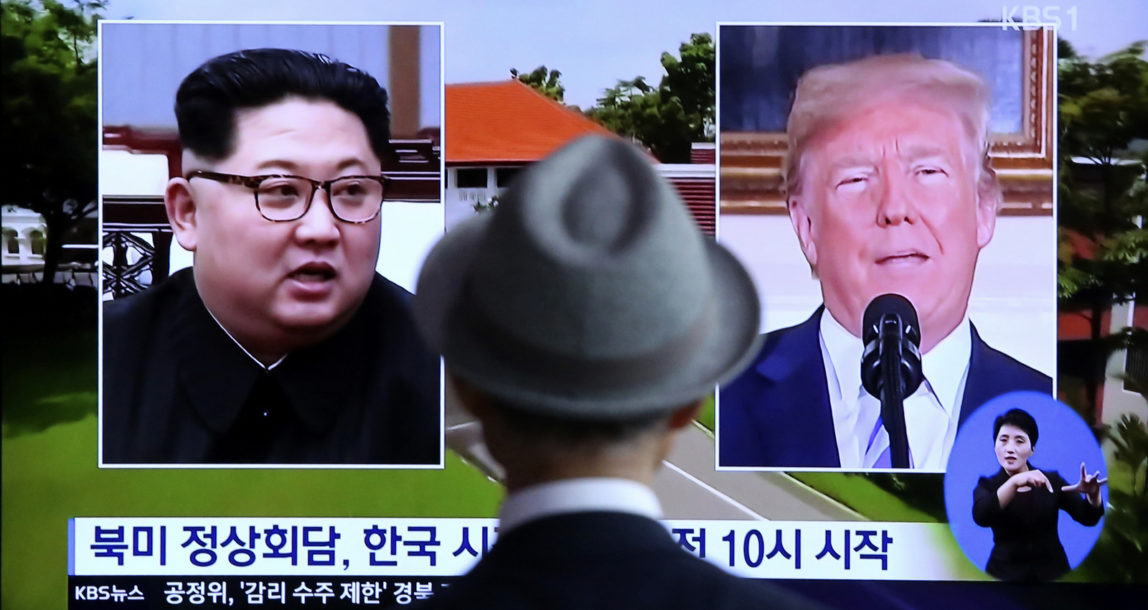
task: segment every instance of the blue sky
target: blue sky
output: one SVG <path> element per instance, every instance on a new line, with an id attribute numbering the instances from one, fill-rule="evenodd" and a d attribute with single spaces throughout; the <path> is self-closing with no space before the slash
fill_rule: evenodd
<path id="1" fill-rule="evenodd" d="M 508 79 L 511 66 L 526 72 L 541 64 L 562 70 L 567 102 L 587 107 L 615 81 L 641 75 L 655 83 L 661 77 L 660 53 L 673 51 L 694 32 L 714 32 L 716 21 L 822 22 L 971 22 L 983 19 L 1000 19 L 1004 13 L 1022 14 L 1025 3 L 999 0 L 974 0 L 857 2 L 853 0 L 727 0 L 682 2 L 638 0 L 568 0 L 556 3 L 527 0 L 331 0 L 321 3 L 304 0 L 198 0 L 194 2 L 159 2 L 151 0 L 111 0 L 105 15 L 110 18 L 212 20 L 445 21 L 445 74 L 447 83 Z M 1111 52 L 1135 40 L 1148 38 L 1148 4 L 1142 0 L 1079 1 L 1072 3 L 1030 1 L 1027 5 L 1063 21 L 1061 33 L 1082 53 L 1091 57 Z"/>

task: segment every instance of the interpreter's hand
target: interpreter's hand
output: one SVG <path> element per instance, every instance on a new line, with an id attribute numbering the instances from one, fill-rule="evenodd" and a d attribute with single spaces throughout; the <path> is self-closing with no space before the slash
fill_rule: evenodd
<path id="1" fill-rule="evenodd" d="M 1082 462 L 1080 468 L 1080 479 L 1076 484 L 1063 486 L 1060 491 L 1068 493 L 1073 492 L 1084 493 L 1092 505 L 1097 506 L 1101 505 L 1100 487 L 1107 482 L 1107 478 L 1100 478 L 1100 472 L 1096 471 L 1091 477 L 1087 475 L 1085 463 Z"/>
<path id="2" fill-rule="evenodd" d="M 1027 492 L 1034 488 L 1043 486 L 1051 493 L 1053 489 L 1047 477 L 1039 470 L 1030 470 L 1013 475 L 1008 482 L 1019 492 Z"/>

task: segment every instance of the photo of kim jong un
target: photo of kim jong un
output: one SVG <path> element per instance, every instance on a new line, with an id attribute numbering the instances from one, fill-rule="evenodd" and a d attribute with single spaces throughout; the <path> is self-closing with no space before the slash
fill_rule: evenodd
<path id="1" fill-rule="evenodd" d="M 102 132 L 101 167 L 102 229 L 104 235 L 100 466 L 442 467 L 441 363 L 414 332 L 409 299 L 421 257 L 442 230 L 440 129 L 442 108 L 439 25 L 131 23 L 101 24 Z"/>

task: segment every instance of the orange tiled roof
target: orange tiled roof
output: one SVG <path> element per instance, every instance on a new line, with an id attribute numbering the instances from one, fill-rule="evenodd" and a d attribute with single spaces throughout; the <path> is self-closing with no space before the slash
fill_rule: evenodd
<path id="1" fill-rule="evenodd" d="M 451 84 L 445 85 L 445 143 L 444 158 L 447 163 L 523 163 L 537 161 L 571 140 L 583 135 L 592 134 L 613 135 L 610 131 L 583 115 L 567 108 L 517 80 L 510 79 L 500 82 Z"/>

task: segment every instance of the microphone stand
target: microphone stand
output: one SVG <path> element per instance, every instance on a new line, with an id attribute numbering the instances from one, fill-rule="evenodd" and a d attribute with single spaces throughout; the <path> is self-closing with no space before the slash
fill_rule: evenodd
<path id="1" fill-rule="evenodd" d="M 900 371 L 903 349 L 901 321 L 896 315 L 885 315 L 881 321 L 881 355 L 880 362 L 882 381 L 880 401 L 883 424 L 889 436 L 891 465 L 895 468 L 907 470 L 910 466 L 910 458 L 903 404 L 905 385 Z"/>

